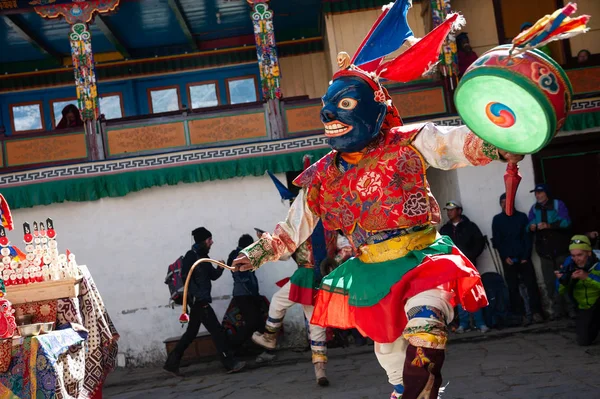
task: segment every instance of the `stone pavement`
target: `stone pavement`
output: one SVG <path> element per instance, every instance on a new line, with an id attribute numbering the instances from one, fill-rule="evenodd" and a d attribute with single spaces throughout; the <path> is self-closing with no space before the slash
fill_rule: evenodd
<path id="1" fill-rule="evenodd" d="M 568 328 L 565 322 L 554 322 L 522 329 L 510 329 L 483 334 L 476 332 L 452 336 L 444 367 L 444 384 L 448 384 L 441 399 L 499 399 L 504 398 L 525 399 L 552 398 L 559 399 L 600 398 L 600 344 L 585 348 L 576 346 L 574 330 Z M 117 399 L 184 398 L 226 399 L 232 395 L 246 399 L 294 398 L 303 399 L 343 399 L 388 398 L 391 390 L 383 370 L 377 363 L 372 346 L 331 349 L 328 370 L 331 385 L 323 389 L 315 384 L 309 352 L 282 351 L 278 353 L 278 360 L 268 366 L 257 367 L 251 363 L 248 371 L 230 375 L 224 374 L 219 362 L 198 364 L 182 369 L 185 374 L 183 378 L 170 377 L 159 369 L 118 370 L 110 375 L 104 390 L 105 397 Z"/>

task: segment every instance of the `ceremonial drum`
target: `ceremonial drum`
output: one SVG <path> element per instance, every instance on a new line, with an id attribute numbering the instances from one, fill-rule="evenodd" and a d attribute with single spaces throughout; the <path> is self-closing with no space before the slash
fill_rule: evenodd
<path id="1" fill-rule="evenodd" d="M 563 125 L 570 109 L 572 96 L 572 87 L 564 70 L 551 58 L 539 50 L 532 50 L 509 57 L 510 44 L 493 48 L 485 53 L 467 69 L 456 90 L 455 103 L 459 114 L 469 128 L 478 136 L 487 142 L 499 148 L 512 153 L 521 154 L 535 153 L 546 145 Z"/>

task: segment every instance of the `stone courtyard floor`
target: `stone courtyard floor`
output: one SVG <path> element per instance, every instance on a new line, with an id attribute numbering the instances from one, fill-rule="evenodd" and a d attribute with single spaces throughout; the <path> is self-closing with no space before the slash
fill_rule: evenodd
<path id="1" fill-rule="evenodd" d="M 447 354 L 443 372 L 445 391 L 441 399 L 495 399 L 506 398 L 523 399 L 552 398 L 559 399 L 600 398 L 600 343 L 584 348 L 576 345 L 574 330 L 563 321 L 492 332 L 484 335 L 478 332 L 452 336 Z M 175 378 L 163 373 L 159 368 L 133 369 L 120 369 L 111 374 L 104 387 L 104 397 L 118 399 L 175 398 L 236 398 L 253 399 L 288 398 L 311 399 L 338 399 L 388 398 L 391 390 L 383 370 L 377 363 L 372 346 L 332 349 L 327 372 L 332 385 L 323 389 L 315 384 L 309 352 L 279 351 L 277 360 L 266 366 L 259 367 L 250 360 L 248 370 L 237 374 L 226 375 L 218 362 L 196 364 L 182 369 L 184 378 Z"/>

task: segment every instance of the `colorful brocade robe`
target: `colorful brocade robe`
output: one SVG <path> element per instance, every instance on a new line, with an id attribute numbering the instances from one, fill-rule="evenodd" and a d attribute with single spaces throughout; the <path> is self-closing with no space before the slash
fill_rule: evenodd
<path id="1" fill-rule="evenodd" d="M 291 284 L 289 298 L 292 301 L 304 305 L 313 305 L 316 297 L 316 291 L 323 277 L 320 272 L 320 264 L 325 258 L 329 258 L 335 261 L 338 265 L 347 259 L 352 256 L 352 249 L 347 239 L 336 231 L 328 231 L 321 226 L 317 226 L 310 238 L 300 245 L 294 254 L 293 257 L 298 265 L 298 269 L 294 273 L 289 279 L 284 279 L 276 284 L 282 287 L 289 280 Z"/>
<path id="2" fill-rule="evenodd" d="M 278 260 L 281 256 L 291 256 L 311 234 L 320 219 L 327 230 L 341 230 L 349 240 L 354 250 L 359 252 L 360 246 L 375 238 L 383 241 L 386 233 L 417 226 L 440 223 L 440 207 L 431 193 L 425 170 L 430 167 L 446 170 L 469 166 L 482 166 L 500 158 L 497 148 L 476 137 L 466 126 L 453 127 L 437 126 L 431 123 L 420 123 L 392 128 L 388 133 L 383 134 L 368 147 L 359 163 L 346 170 L 341 170 L 337 162 L 338 153 L 334 150 L 312 165 L 294 181 L 304 188 L 292 205 L 286 220 L 278 224 L 273 235 L 266 233 L 261 239 L 242 251 L 256 268 L 267 262 Z"/>

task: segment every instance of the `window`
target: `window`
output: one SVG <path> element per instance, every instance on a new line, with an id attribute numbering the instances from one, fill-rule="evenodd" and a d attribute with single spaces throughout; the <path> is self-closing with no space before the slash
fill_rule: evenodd
<path id="1" fill-rule="evenodd" d="M 252 76 L 250 77 L 246 77 L 230 79 L 227 80 L 228 99 L 230 104 L 236 104 L 254 102 L 258 101 L 258 94 L 256 84 L 256 78 Z"/>
<path id="2" fill-rule="evenodd" d="M 105 94 L 99 98 L 100 113 L 104 115 L 107 120 L 114 119 L 123 118 L 124 114 L 122 106 L 122 100 L 120 92 L 115 94 Z"/>
<path id="3" fill-rule="evenodd" d="M 54 100 L 50 102 L 51 106 L 53 126 L 54 128 L 58 125 L 62 118 L 62 110 L 67 106 L 71 104 L 78 108 L 78 103 L 77 99 L 62 99 L 60 100 Z"/>
<path id="4" fill-rule="evenodd" d="M 203 108 L 210 107 L 219 106 L 219 96 L 217 82 L 204 82 L 202 83 L 198 83 L 188 84 L 188 89 L 189 101 L 191 105 L 191 109 Z"/>
<path id="5" fill-rule="evenodd" d="M 180 104 L 179 89 L 176 85 L 172 87 L 168 87 L 148 89 L 149 92 L 150 110 L 151 113 L 161 113 L 165 112 L 176 111 L 180 109 Z"/>
<path id="6" fill-rule="evenodd" d="M 32 103 L 27 103 L 15 104 L 10 106 L 10 115 L 13 133 L 20 133 L 42 131 L 45 129 L 41 102 L 36 102 Z"/>

